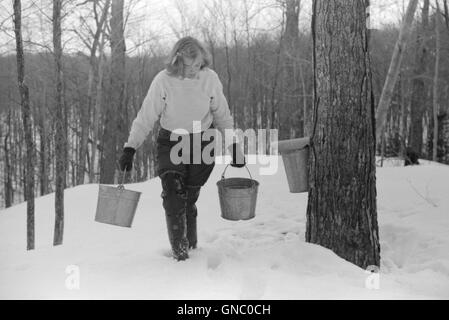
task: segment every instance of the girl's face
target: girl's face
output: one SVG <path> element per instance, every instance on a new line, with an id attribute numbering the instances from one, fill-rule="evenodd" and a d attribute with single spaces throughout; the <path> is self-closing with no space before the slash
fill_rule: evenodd
<path id="1" fill-rule="evenodd" d="M 186 57 L 183 58 L 184 69 L 184 73 L 186 77 L 190 78 L 194 78 L 197 77 L 198 73 L 203 62 L 203 58 L 201 54 L 197 54 L 199 55 L 194 59 L 193 59 Z"/>

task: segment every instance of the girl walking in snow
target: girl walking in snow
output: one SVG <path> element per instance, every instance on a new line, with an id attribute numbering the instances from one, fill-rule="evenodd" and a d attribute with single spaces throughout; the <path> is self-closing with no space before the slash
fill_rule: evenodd
<path id="1" fill-rule="evenodd" d="M 233 129 L 233 118 L 230 113 L 229 107 L 223 93 L 222 84 L 216 72 L 209 68 L 211 61 L 210 55 L 206 49 L 197 39 L 190 37 L 184 37 L 176 42 L 171 52 L 165 69 L 159 72 L 153 80 L 139 112 L 132 124 L 128 139 L 119 162 L 121 170 L 131 171 L 135 151 L 141 146 L 157 120 L 161 120 L 157 140 L 157 174 L 161 180 L 162 188 L 161 196 L 166 218 L 168 235 L 173 255 L 176 260 L 184 260 L 188 258 L 188 250 L 196 248 L 197 244 L 197 209 L 196 204 L 202 186 L 207 182 L 216 162 L 205 161 L 201 156 L 201 163 L 193 161 L 193 145 L 194 135 L 200 135 L 201 151 L 211 142 L 202 140 L 204 132 L 208 129 L 216 128 L 221 132 L 223 137 L 226 129 Z M 170 156 L 171 149 L 179 142 L 172 140 L 169 136 L 179 136 L 175 131 L 181 129 L 188 133 L 190 144 L 189 161 L 174 161 Z M 242 168 L 245 164 L 245 158 L 239 144 L 234 142 L 230 148 L 232 159 L 231 166 Z M 198 133 L 195 124 L 201 123 L 201 129 Z M 213 148 L 210 156 L 215 157 Z"/>

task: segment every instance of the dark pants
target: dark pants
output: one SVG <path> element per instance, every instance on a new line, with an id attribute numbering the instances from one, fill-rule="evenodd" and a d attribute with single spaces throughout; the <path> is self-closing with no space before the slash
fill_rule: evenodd
<path id="1" fill-rule="evenodd" d="M 162 184 L 162 191 L 161 195 L 166 215 L 168 234 L 173 253 L 175 258 L 182 260 L 188 257 L 187 251 L 189 247 L 194 249 L 197 244 L 196 222 L 197 212 L 196 202 L 199 196 L 201 187 L 206 183 L 215 165 L 215 162 L 208 164 L 201 159 L 200 163 L 193 163 L 194 157 L 193 143 L 194 135 L 189 134 L 190 144 L 189 158 L 190 162 L 186 163 L 175 163 L 170 156 L 171 150 L 179 141 L 170 141 L 171 132 L 161 127 L 157 139 L 157 172 Z M 210 141 L 201 142 L 201 153 Z M 214 156 L 213 149 L 210 156 Z M 182 157 L 182 151 L 178 154 Z"/>

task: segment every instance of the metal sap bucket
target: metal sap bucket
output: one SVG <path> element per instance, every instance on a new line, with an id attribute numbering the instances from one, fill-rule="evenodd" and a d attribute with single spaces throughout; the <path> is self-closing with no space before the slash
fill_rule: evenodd
<path id="1" fill-rule="evenodd" d="M 287 178 L 290 192 L 295 193 L 308 192 L 309 189 L 308 174 L 309 148 L 310 140 L 307 136 L 306 138 L 291 139 L 278 142 L 278 148 L 283 160 L 285 171 Z"/>
<path id="2" fill-rule="evenodd" d="M 229 164 L 228 164 L 222 174 L 221 180 L 217 182 L 221 212 L 221 217 L 225 219 L 234 221 L 251 219 L 255 217 L 255 211 L 259 182 L 252 179 L 251 175 L 245 164 L 245 166 L 250 176 L 250 179 L 246 178 L 225 178 L 224 175 Z"/>
<path id="3" fill-rule="evenodd" d="M 99 185 L 99 190 L 95 221 L 108 224 L 124 227 L 131 227 L 137 206 L 140 198 L 141 192 L 134 191 L 125 189 L 123 183 L 123 178 L 122 183 L 116 187 L 105 185 Z"/>

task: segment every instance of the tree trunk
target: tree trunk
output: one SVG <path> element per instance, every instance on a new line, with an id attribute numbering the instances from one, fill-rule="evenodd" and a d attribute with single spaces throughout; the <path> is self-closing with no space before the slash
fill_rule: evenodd
<path id="1" fill-rule="evenodd" d="M 290 138 L 290 129 L 294 126 L 299 124 L 295 120 L 299 117 L 294 117 L 291 115 L 300 115 L 305 112 L 297 112 L 300 107 L 298 96 L 299 83 L 297 75 L 298 73 L 299 41 L 299 31 L 298 26 L 301 1 L 299 0 L 285 0 L 285 30 L 282 48 L 284 71 L 284 108 L 278 112 L 283 114 L 279 115 L 280 121 L 288 126 L 284 126 L 278 127 L 283 137 L 282 131 L 288 132 L 285 136 L 286 138 Z M 299 128 L 299 132 L 304 132 L 304 126 Z"/>
<path id="2" fill-rule="evenodd" d="M 89 116 L 91 108 L 92 102 L 92 89 L 94 80 L 93 77 L 94 77 L 93 70 L 89 69 L 88 84 L 88 99 L 87 105 L 80 104 L 80 118 L 79 122 L 80 137 L 76 136 L 77 142 L 79 145 L 76 169 L 76 177 L 74 183 L 75 185 L 79 185 L 84 184 L 84 179 L 86 171 L 87 145 L 88 147 L 89 121 Z"/>
<path id="3" fill-rule="evenodd" d="M 105 183 L 110 184 L 114 183 L 114 178 L 116 166 L 117 152 L 117 144 L 122 142 L 120 138 L 124 133 L 120 131 L 124 131 L 126 127 L 122 120 L 125 108 L 123 104 L 125 77 L 125 52 L 126 50 L 124 38 L 123 12 L 124 8 L 124 0 L 112 0 L 111 13 L 112 11 L 111 26 L 111 52 L 110 99 L 108 111 L 105 115 L 104 145 L 100 179 L 101 183 Z M 120 151 L 123 145 L 119 145 Z"/>
<path id="4" fill-rule="evenodd" d="M 267 116 L 267 124 L 263 127 L 272 129 L 279 128 L 279 123 L 278 119 L 280 115 L 279 114 L 280 111 L 278 109 L 279 101 L 280 97 L 276 94 L 279 86 L 279 82 L 283 79 L 279 79 L 281 74 L 280 69 L 282 68 L 281 64 L 282 62 L 281 57 L 283 49 L 283 40 L 282 35 L 280 39 L 276 57 L 276 61 L 274 71 L 274 75 L 271 89 L 271 93 L 270 102 L 271 112 Z M 290 119 L 285 119 L 288 121 Z M 288 129 L 288 124 L 286 127 Z"/>
<path id="5" fill-rule="evenodd" d="M 435 36 L 436 40 L 435 49 L 435 65 L 433 85 L 433 122 L 434 126 L 433 131 L 433 142 L 432 157 L 433 161 L 437 161 L 438 137 L 438 87 L 439 68 L 440 62 L 440 41 L 439 22 L 440 10 L 438 1 L 436 1 L 437 11 L 436 10 L 435 29 Z"/>
<path id="6" fill-rule="evenodd" d="M 429 0 L 424 0 L 424 3 L 422 11 L 422 22 L 417 34 L 417 47 L 415 65 L 414 78 L 412 84 L 412 101 L 410 113 L 411 122 L 410 127 L 409 144 L 410 148 L 422 156 L 423 142 L 423 117 L 426 110 L 428 96 L 427 89 L 428 89 L 423 78 L 427 68 L 427 43 L 426 45 L 428 29 Z"/>
<path id="7" fill-rule="evenodd" d="M 55 66 L 56 91 L 55 104 L 55 147 L 56 177 L 55 185 L 56 189 L 55 196 L 55 223 L 53 245 L 61 245 L 63 242 L 64 220 L 64 190 L 66 186 L 66 177 L 67 139 L 65 125 L 66 119 L 63 95 L 63 81 L 62 58 L 61 27 L 61 12 L 62 0 L 53 0 L 53 39 Z"/>
<path id="8" fill-rule="evenodd" d="M 4 185 L 5 203 L 5 207 L 8 208 L 12 206 L 13 202 L 13 190 L 12 179 L 11 170 L 12 172 L 10 157 L 10 143 L 7 141 L 10 140 L 11 132 L 11 110 L 9 110 L 7 117 L 7 128 L 8 128 L 4 138 L 4 153 L 5 157 L 4 162 Z"/>
<path id="9" fill-rule="evenodd" d="M 14 21 L 16 41 L 16 48 L 18 84 L 19 89 L 22 112 L 23 129 L 25 134 L 26 154 L 26 164 L 24 170 L 25 189 L 24 192 L 27 203 L 27 250 L 34 250 L 35 244 L 34 205 L 35 207 L 34 198 L 34 161 L 34 147 L 32 131 L 31 114 L 29 91 L 27 84 L 25 82 L 25 61 L 23 48 L 21 24 L 21 0 L 14 0 Z"/>
<path id="10" fill-rule="evenodd" d="M 46 92 L 44 89 L 44 103 L 40 106 L 38 118 L 38 130 L 40 139 L 39 143 L 40 171 L 40 194 L 41 196 L 45 195 L 49 193 L 48 188 L 48 179 L 49 172 L 48 168 L 49 160 L 49 149 L 47 149 L 48 145 L 48 136 L 46 120 L 47 115 L 46 108 Z"/>
<path id="11" fill-rule="evenodd" d="M 445 23 L 448 30 L 449 32 L 449 10 L 447 0 L 445 0 L 443 1 L 444 9 L 444 13 Z"/>
<path id="12" fill-rule="evenodd" d="M 13 160 L 11 161 L 13 174 L 14 188 L 17 192 L 17 201 L 21 201 L 21 181 L 20 177 L 22 170 L 23 161 L 22 160 L 22 142 L 20 136 L 21 129 L 16 121 L 16 117 L 15 112 L 12 112 L 12 122 L 11 122 L 13 130 L 10 145 L 10 150 L 13 152 L 9 153 L 14 156 Z M 13 197 L 13 203 L 15 202 Z"/>
<path id="13" fill-rule="evenodd" d="M 349 0 L 344 1 L 314 0 L 312 23 L 314 87 L 314 120 L 311 140 L 310 175 L 310 186 L 307 210 L 306 241 L 327 247 L 343 258 L 363 268 L 373 265 L 380 266 L 380 252 L 376 205 L 375 142 L 374 98 L 372 90 L 368 32 L 366 24 L 369 1 Z"/>
<path id="14" fill-rule="evenodd" d="M 226 66 L 227 74 L 228 77 L 226 86 L 227 100 L 233 116 L 234 114 L 235 116 L 235 105 L 233 102 L 231 92 L 232 77 L 230 61 L 230 57 L 229 48 L 227 40 L 227 33 L 226 24 L 224 24 L 224 38 L 226 62 Z"/>
<path id="15" fill-rule="evenodd" d="M 98 145 L 99 127 L 100 118 L 102 102 L 103 86 L 103 75 L 104 71 L 105 59 L 103 50 L 105 42 L 104 35 L 102 37 L 99 48 L 98 76 L 98 80 L 97 84 L 96 93 L 95 106 L 93 112 L 93 118 L 92 141 L 91 159 L 90 182 L 98 181 L 95 178 L 95 173 L 97 168 L 96 164 L 96 158 Z"/>
<path id="16" fill-rule="evenodd" d="M 244 108 L 245 117 L 244 126 L 244 131 L 248 128 L 255 128 L 252 123 L 253 119 L 251 116 L 252 109 L 251 97 L 253 91 L 254 91 L 251 71 L 252 70 L 251 55 L 252 57 L 251 50 L 250 27 L 249 7 L 248 0 L 243 1 L 245 7 L 244 11 L 245 19 L 245 28 L 246 44 L 247 56 L 246 65 L 247 65 L 244 85 L 245 95 L 243 104 Z"/>
<path id="17" fill-rule="evenodd" d="M 408 107 L 408 99 L 406 99 L 407 94 L 408 92 L 405 77 L 403 74 L 401 77 L 400 85 L 401 99 L 401 105 L 400 118 L 399 127 L 400 149 L 400 155 L 404 160 L 406 156 L 406 135 L 407 131 L 406 129 L 407 125 Z"/>
<path id="18" fill-rule="evenodd" d="M 301 61 L 300 63 L 299 61 L 298 66 L 301 82 L 302 93 L 303 109 L 303 130 L 302 134 L 304 137 L 310 135 L 310 123 L 307 105 L 307 91 L 305 77 L 304 73 L 304 69 L 302 66 Z"/>
<path id="19" fill-rule="evenodd" d="M 407 11 L 402 24 L 397 42 L 394 49 L 388 72 L 382 92 L 377 109 L 376 120 L 377 118 L 376 139 L 377 141 L 381 141 L 381 137 L 385 124 L 388 111 L 391 101 L 396 82 L 400 69 L 401 63 L 407 42 L 410 35 L 411 27 L 416 9 L 418 0 L 410 0 L 408 6 Z"/>
<path id="20" fill-rule="evenodd" d="M 68 174 L 70 178 L 68 181 L 71 181 L 71 185 L 77 185 L 77 174 L 80 169 L 78 160 L 79 158 L 79 150 L 81 130 L 81 125 L 80 120 L 81 116 L 77 115 L 76 115 L 75 111 L 72 115 L 73 116 L 70 122 L 73 124 L 73 128 L 72 128 L 69 140 L 69 149 L 68 149 L 70 153 L 69 158 L 70 167 Z M 70 182 L 68 184 L 70 187 Z M 80 113 L 84 111 L 80 111 Z"/>

